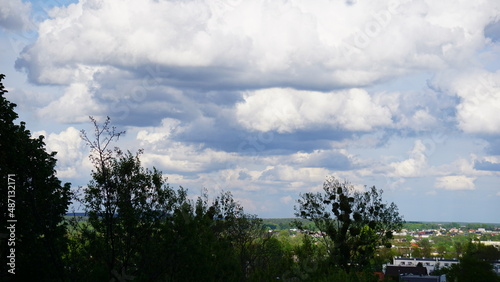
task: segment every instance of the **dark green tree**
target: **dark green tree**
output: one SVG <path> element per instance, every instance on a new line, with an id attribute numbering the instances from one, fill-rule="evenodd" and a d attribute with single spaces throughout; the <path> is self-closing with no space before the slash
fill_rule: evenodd
<path id="1" fill-rule="evenodd" d="M 463 252 L 464 248 L 464 244 L 463 243 L 459 241 L 455 241 L 453 244 L 453 247 L 455 251 L 456 257 L 458 258 L 462 257 Z"/>
<path id="2" fill-rule="evenodd" d="M 447 274 L 447 281 L 458 282 L 478 281 L 479 282 L 491 282 L 500 281 L 500 278 L 493 270 L 492 260 L 498 259 L 498 256 L 494 255 L 494 252 L 489 247 L 495 248 L 491 246 L 486 246 L 477 242 L 469 241 L 465 246 L 465 251 L 459 263 L 455 264 L 448 268 L 441 268 L 433 272 L 434 275 Z"/>
<path id="3" fill-rule="evenodd" d="M 342 183 L 332 177 L 326 180 L 323 186 L 323 193 L 309 193 L 301 194 L 296 207 L 296 216 L 313 221 L 317 228 L 323 232 L 324 243 L 327 247 L 331 263 L 349 272 L 351 268 L 363 268 L 369 265 L 378 247 L 384 245 L 389 248 L 393 231 L 401 229 L 403 225 L 403 218 L 399 215 L 397 207 L 394 203 L 388 204 L 382 202 L 382 191 L 373 187 L 365 192 L 358 192 L 347 182 Z M 298 228 L 302 228 L 301 223 L 297 222 Z"/>
<path id="4" fill-rule="evenodd" d="M 1 194 L 0 198 L 1 232 L 6 232 L 6 227 L 10 225 L 6 219 L 15 219 L 15 241 L 6 242 L 11 234 L 1 234 L 1 275 L 0 280 L 7 281 L 10 277 L 8 272 L 7 257 L 11 252 L 11 248 L 15 249 L 15 278 L 21 281 L 29 281 L 66 280 L 65 269 L 62 258 L 66 251 L 66 227 L 64 219 L 71 198 L 70 183 L 63 184 L 56 176 L 56 152 L 48 153 L 45 148 L 44 137 L 32 138 L 31 134 L 24 122 L 14 123 L 18 116 L 14 109 L 16 105 L 5 98 L 7 91 L 1 82 L 5 76 L 0 73 L 0 158 Z"/>
<path id="5" fill-rule="evenodd" d="M 436 248 L 437 252 L 438 252 L 440 257 L 445 257 L 446 252 L 447 248 L 445 244 L 438 244 Z"/>
<path id="6" fill-rule="evenodd" d="M 238 257 L 229 239 L 222 234 L 225 233 L 224 220 L 220 218 L 218 213 L 213 205 L 208 204 L 208 195 L 204 193 L 195 202 L 191 201 L 186 201 L 179 208 L 175 210 L 173 215 L 166 225 L 163 231 L 166 236 L 162 243 L 163 252 L 166 259 L 164 266 L 167 270 L 164 281 L 219 281 L 223 280 L 234 281 L 242 280 L 243 274 L 240 269 L 239 264 Z"/>
<path id="7" fill-rule="evenodd" d="M 432 247 L 432 246 L 429 240 L 425 238 L 421 240 L 420 239 L 419 246 L 421 249 L 421 256 L 423 257 L 427 257 L 427 258 L 431 257 Z"/>
<path id="8" fill-rule="evenodd" d="M 117 148 L 111 149 L 109 144 L 119 138 L 122 133 L 111 127 L 109 116 L 101 127 L 91 116 L 94 127 L 94 136 L 90 137 L 82 130 L 82 137 L 90 147 L 91 151 L 90 159 L 94 165 L 94 169 L 91 174 L 92 179 L 85 190 L 81 201 L 88 216 L 89 225 L 84 225 L 78 234 L 83 241 L 74 247 L 86 246 L 82 251 L 75 250 L 75 254 L 84 255 L 76 261 L 89 260 L 94 262 L 86 265 L 91 269 L 74 269 L 75 278 L 83 278 L 97 280 L 106 280 L 113 279 L 120 281 L 136 278 L 143 280 L 152 279 L 162 275 L 165 267 L 152 268 L 151 259 L 159 259 L 161 255 L 156 253 L 156 242 L 163 240 L 162 234 L 163 224 L 185 201 L 186 194 L 184 190 L 175 191 L 166 184 L 161 172 L 155 169 L 151 170 L 142 167 L 139 157 L 143 151 L 133 154 L 129 152 L 125 153 Z"/>
<path id="9" fill-rule="evenodd" d="M 220 235 L 229 240 L 239 257 L 240 266 L 243 273 L 245 273 L 252 268 L 258 254 L 257 252 L 253 251 L 254 247 L 254 242 L 258 239 L 262 237 L 265 231 L 262 220 L 255 215 L 245 213 L 243 208 L 239 203 L 235 201 L 231 193 L 228 191 L 226 192 L 222 192 L 213 200 L 212 207 L 216 212 L 217 228 L 221 231 Z"/>
<path id="10" fill-rule="evenodd" d="M 266 265 L 267 269 L 260 269 L 263 263 L 270 260 L 269 256 L 275 256 L 276 245 L 265 243 L 269 240 L 263 237 L 264 231 L 262 221 L 253 215 L 246 214 L 240 204 L 236 202 L 230 192 L 222 192 L 210 202 L 206 191 L 194 202 L 188 201 L 175 211 L 172 218 L 172 225 L 167 224 L 164 232 L 169 239 L 163 241 L 165 253 L 169 262 L 165 264 L 168 273 L 165 280 L 170 281 L 241 281 L 250 280 L 255 277 L 269 276 L 281 264 Z"/>

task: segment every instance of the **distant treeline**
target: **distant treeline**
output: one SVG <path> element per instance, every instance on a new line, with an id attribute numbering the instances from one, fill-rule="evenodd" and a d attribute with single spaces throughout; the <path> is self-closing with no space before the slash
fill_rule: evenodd
<path id="1" fill-rule="evenodd" d="M 457 222 L 436 222 L 414 221 L 408 221 L 403 224 L 403 228 L 409 230 L 417 230 L 436 229 L 443 228 L 448 229 L 455 228 L 460 229 L 460 228 L 469 230 L 470 229 L 476 230 L 480 228 L 483 228 L 487 230 L 495 230 L 500 229 L 500 224 L 488 223 L 479 223 Z M 299 221 L 303 223 L 307 230 L 316 231 L 318 229 L 312 221 L 306 219 L 288 218 L 263 218 L 263 223 L 266 228 L 270 230 L 284 230 L 291 229 L 295 228 L 294 222 Z"/>
<path id="2" fill-rule="evenodd" d="M 500 224 L 490 223 L 479 223 L 457 222 L 429 222 L 421 221 L 423 222 L 415 221 L 409 221 L 404 224 L 404 228 L 410 230 L 436 229 L 443 228 L 447 229 L 454 228 L 461 229 L 459 228 L 472 229 L 476 230 L 479 228 L 483 228 L 487 230 L 491 230 L 500 229 Z"/>

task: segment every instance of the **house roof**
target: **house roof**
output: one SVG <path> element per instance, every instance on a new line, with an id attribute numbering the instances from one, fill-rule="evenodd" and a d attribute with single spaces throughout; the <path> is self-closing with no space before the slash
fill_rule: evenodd
<path id="1" fill-rule="evenodd" d="M 410 276 L 405 276 L 401 278 L 401 281 L 408 282 L 438 282 L 440 281 L 440 277 L 438 276 L 418 276 L 408 275 Z"/>
<path id="2" fill-rule="evenodd" d="M 394 257 L 394 260 L 398 260 L 398 261 L 402 260 L 407 261 L 431 261 L 446 262 L 459 262 L 459 260 L 457 259 L 435 258 L 437 257 L 431 258 L 416 258 L 410 257 L 412 258 L 402 257 Z"/>
<path id="3" fill-rule="evenodd" d="M 422 266 L 387 266 L 386 268 L 385 275 L 397 276 L 402 275 L 408 274 L 419 275 L 427 275 L 427 268 Z"/>

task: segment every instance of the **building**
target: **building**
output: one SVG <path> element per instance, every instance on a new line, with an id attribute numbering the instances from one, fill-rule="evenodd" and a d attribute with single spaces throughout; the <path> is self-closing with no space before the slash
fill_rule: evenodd
<path id="1" fill-rule="evenodd" d="M 417 266 L 420 262 L 423 267 L 427 268 L 426 269 L 429 274 L 433 272 L 436 267 L 442 268 L 449 267 L 454 264 L 458 264 L 460 260 L 456 259 L 433 258 L 414 258 L 398 257 L 394 257 L 393 262 L 393 266 Z"/>
<path id="2" fill-rule="evenodd" d="M 444 282 L 446 281 L 446 277 L 445 275 L 437 276 L 426 276 L 412 275 L 408 275 L 406 276 L 401 276 L 399 281 L 410 282 Z"/>
<path id="3" fill-rule="evenodd" d="M 454 264 L 458 264 L 460 260 L 456 259 L 432 258 L 415 258 L 397 257 L 393 257 L 393 265 L 388 265 L 385 267 L 394 266 L 401 266 L 412 267 L 420 264 L 427 269 L 427 273 L 432 274 L 432 273 L 436 267 L 442 268 L 449 267 Z M 495 261 L 491 261 L 492 266 L 495 273 L 500 276 L 500 260 Z"/>
<path id="4" fill-rule="evenodd" d="M 390 265 L 385 267 L 385 276 L 394 281 L 404 281 L 400 279 L 402 278 L 400 277 L 413 276 L 423 277 L 428 275 L 427 269 L 425 267 L 417 266 L 392 266 Z"/>
<path id="5" fill-rule="evenodd" d="M 480 243 L 485 245 L 486 246 L 493 246 L 497 248 L 498 249 L 500 249 L 500 241 L 481 241 Z"/>

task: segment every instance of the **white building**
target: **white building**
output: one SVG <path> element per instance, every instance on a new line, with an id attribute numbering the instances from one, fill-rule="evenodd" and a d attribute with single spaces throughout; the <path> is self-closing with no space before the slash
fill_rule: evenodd
<path id="1" fill-rule="evenodd" d="M 439 268 L 449 267 L 454 264 L 458 264 L 460 260 L 456 259 L 432 258 L 417 258 L 397 257 L 393 257 L 393 266 L 416 266 L 420 263 L 427 268 L 428 273 L 431 274 L 434 270 L 439 264 Z M 493 262 L 491 262 L 494 270 L 496 274 L 500 276 L 500 260 Z"/>
<path id="2" fill-rule="evenodd" d="M 398 266 L 416 266 L 420 263 L 425 267 L 426 267 L 429 274 L 438 266 L 440 268 L 449 267 L 454 264 L 458 264 L 460 260 L 456 259 L 433 258 L 417 258 L 397 257 L 393 257 L 393 265 Z"/>

